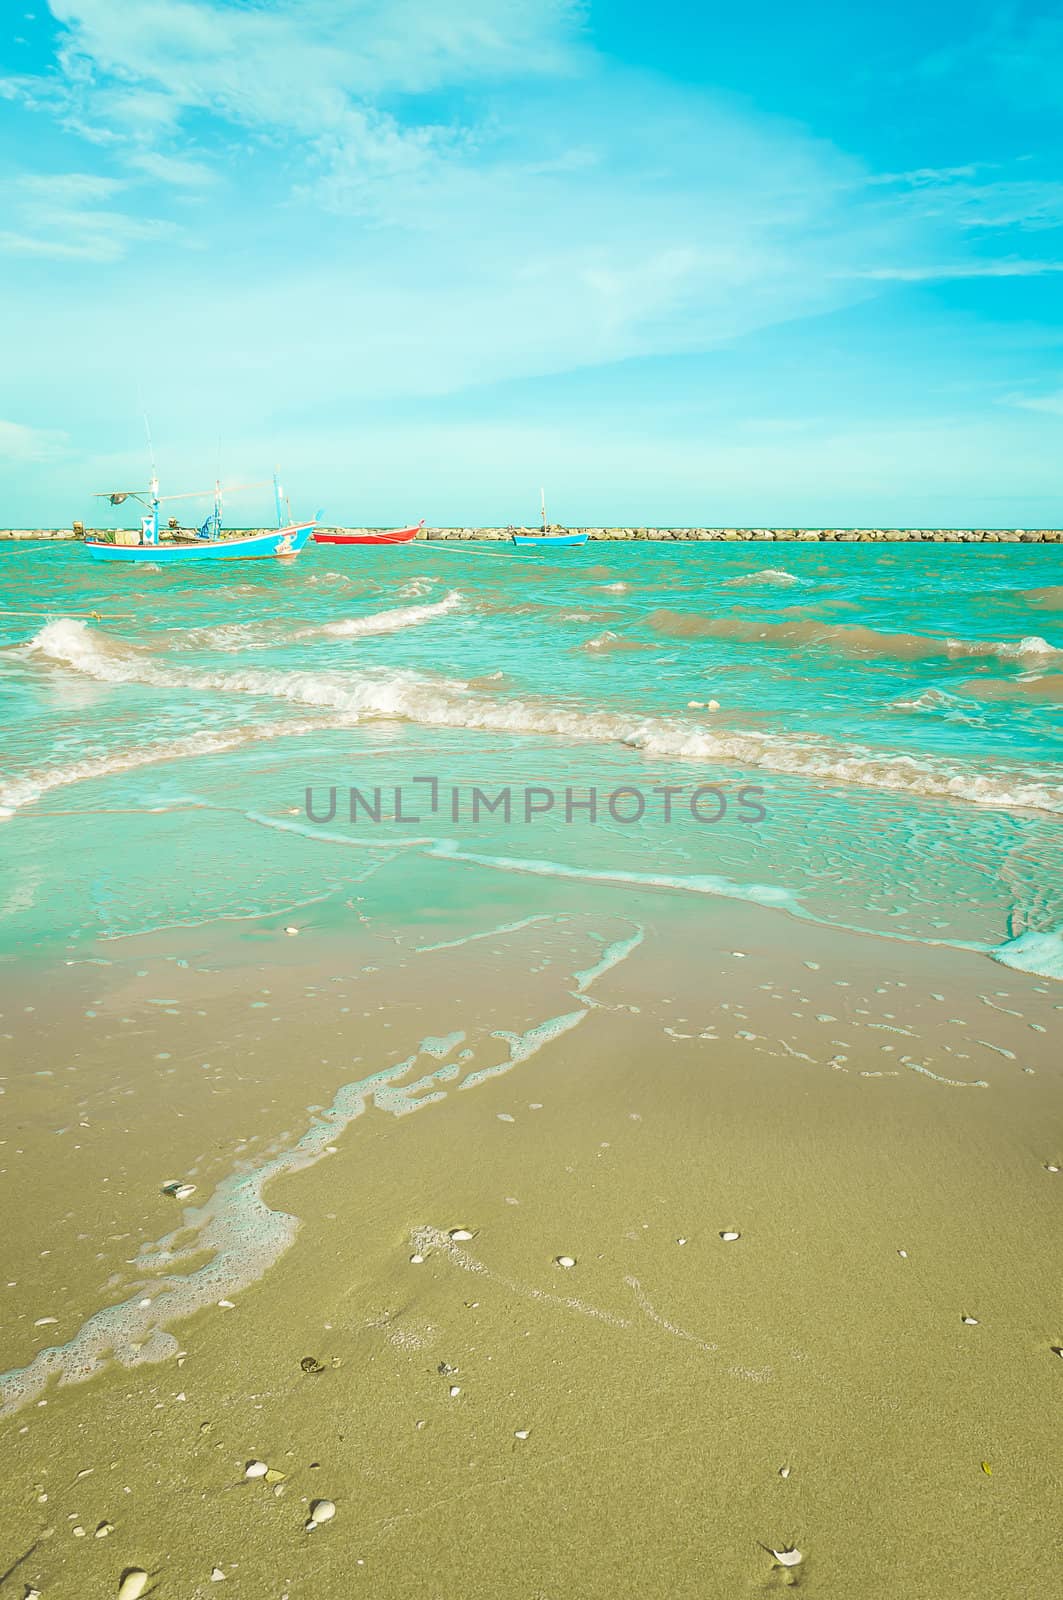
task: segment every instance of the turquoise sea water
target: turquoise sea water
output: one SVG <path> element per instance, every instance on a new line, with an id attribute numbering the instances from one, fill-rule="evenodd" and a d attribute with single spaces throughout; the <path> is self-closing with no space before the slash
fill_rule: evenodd
<path id="1" fill-rule="evenodd" d="M 551 878 L 627 884 L 631 897 L 751 898 L 803 922 L 828 922 L 927 943 L 970 944 L 1039 971 L 1058 972 L 1063 903 L 1058 826 L 1063 807 L 1063 576 L 1054 546 L 598 545 L 547 557 L 493 545 L 418 544 L 389 551 L 311 548 L 298 560 L 136 573 L 95 567 L 77 545 L 0 546 L 1 948 L 58 952 L 149 929 L 328 905 L 373 873 L 402 920 L 445 921 L 437 889 L 427 904 L 419 886 L 449 866 L 453 909 L 482 903 L 522 874 L 533 909 Z M 474 787 L 492 798 L 508 786 L 512 816 L 471 810 Z M 376 810 L 349 815 L 352 784 Z"/>

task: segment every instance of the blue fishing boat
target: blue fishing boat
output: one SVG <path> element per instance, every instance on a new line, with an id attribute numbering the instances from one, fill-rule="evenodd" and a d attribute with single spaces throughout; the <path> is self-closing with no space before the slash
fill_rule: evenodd
<path id="1" fill-rule="evenodd" d="M 277 529 L 227 534 L 222 531 L 222 493 L 265 486 L 257 484 L 223 490 L 216 482 L 213 508 L 199 528 L 184 530 L 174 518 L 164 536 L 160 534 L 159 508 L 164 502 L 202 497 L 204 492 L 161 497 L 157 478 L 153 476 L 148 491 L 113 491 L 101 496 L 115 507 L 132 498 L 146 507 L 150 514 L 140 518 L 140 529 L 108 539 L 95 535 L 85 537 L 84 546 L 94 560 L 131 563 L 151 566 L 224 559 L 294 558 L 303 548 L 315 529 L 316 521 L 296 522 L 282 514 L 282 493 L 275 474 L 273 481 L 277 520 Z"/>
<path id="2" fill-rule="evenodd" d="M 589 536 L 585 531 L 575 532 L 527 534 L 512 534 L 511 539 L 513 544 L 520 547 L 532 547 L 537 549 L 574 547 L 586 543 Z"/>
<path id="3" fill-rule="evenodd" d="M 546 517 L 545 492 L 541 488 L 541 532 L 533 534 L 515 532 L 511 534 L 511 542 L 516 546 L 524 548 L 565 548 L 578 546 L 587 542 L 589 536 L 586 531 L 574 532 L 563 530 L 550 532 Z"/>

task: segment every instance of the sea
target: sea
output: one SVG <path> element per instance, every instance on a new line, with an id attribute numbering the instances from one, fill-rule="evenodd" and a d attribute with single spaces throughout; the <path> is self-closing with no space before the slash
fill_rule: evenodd
<path id="1" fill-rule="evenodd" d="M 370 878 L 398 924 L 441 930 L 472 924 L 500 891 L 537 914 L 557 882 L 616 885 L 638 904 L 754 902 L 801 930 L 819 923 L 881 938 L 884 964 L 891 943 L 960 947 L 1044 976 L 1063 976 L 1063 769 L 1063 581 L 1055 546 L 597 543 L 553 553 L 441 540 L 382 550 L 311 546 L 295 561 L 230 562 L 161 569 L 95 565 L 78 544 L 0 544 L 0 956 L 72 960 L 134 934 L 258 920 L 342 925 Z"/>

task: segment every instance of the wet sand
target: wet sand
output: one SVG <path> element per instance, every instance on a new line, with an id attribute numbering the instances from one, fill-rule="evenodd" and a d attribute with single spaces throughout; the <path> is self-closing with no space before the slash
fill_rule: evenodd
<path id="1" fill-rule="evenodd" d="M 106 1305 L 143 1296 L 165 1325 L 167 1261 L 136 1253 L 178 1226 L 185 1209 L 158 1191 L 167 1177 L 196 1183 L 189 1219 L 230 1179 L 294 1148 L 315 1119 L 328 1141 L 267 1184 L 268 1210 L 299 1222 L 261 1278 L 168 1325 L 175 1344 L 158 1362 L 108 1363 L 87 1384 L 48 1386 L 0 1419 L 3 1594 L 114 1595 L 123 1568 L 144 1566 L 161 1597 L 228 1593 L 250 1597 L 677 1596 L 714 1600 L 790 1587 L 865 1600 L 1050 1594 L 1058 1572 L 1060 1309 L 1058 1274 L 1063 1145 L 1058 986 L 976 956 L 814 928 L 754 907 L 552 884 L 530 914 L 526 886 L 433 936 L 354 920 L 285 937 L 278 920 L 112 942 L 97 953 L 113 965 L 0 969 L 8 1053 L 0 1189 L 6 1231 L 0 1369 L 20 1368 Z M 424 1043 L 401 1086 L 442 1072 L 407 1102 L 384 1096 L 347 1124 L 324 1114 L 340 1086 L 404 1061 Z M 309 1503 L 332 1499 L 336 1518 L 307 1533 Z M 531 915 L 543 919 L 472 943 L 452 941 Z M 252 1458 L 285 1475 L 282 1481 L 244 1480 Z M 560 1016 L 579 1019 L 549 1038 L 532 1032 Z M 179 1264 L 184 1277 L 212 1261 L 205 1251 Z M 463 1091 L 466 1075 L 508 1066 Z"/>

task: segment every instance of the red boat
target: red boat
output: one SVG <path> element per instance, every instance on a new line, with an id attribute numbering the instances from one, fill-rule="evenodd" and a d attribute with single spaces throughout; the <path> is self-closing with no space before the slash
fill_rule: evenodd
<path id="1" fill-rule="evenodd" d="M 387 545 L 407 543 L 413 541 L 424 526 L 424 519 L 419 524 L 405 528 L 375 532 L 354 533 L 336 532 L 315 532 L 313 538 L 316 543 L 343 545 Z"/>

